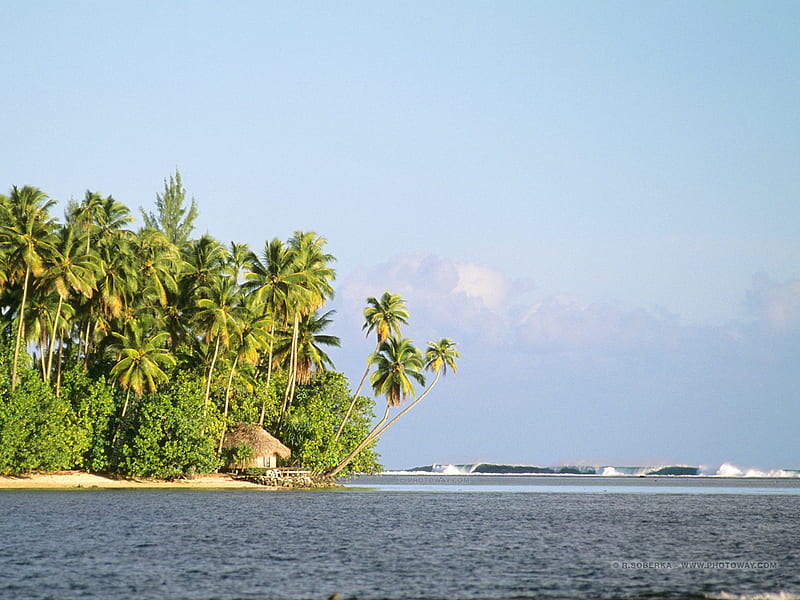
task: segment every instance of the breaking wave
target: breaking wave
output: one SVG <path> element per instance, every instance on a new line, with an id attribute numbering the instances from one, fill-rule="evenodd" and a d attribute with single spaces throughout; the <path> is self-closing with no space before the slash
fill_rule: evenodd
<path id="1" fill-rule="evenodd" d="M 753 468 L 740 467 L 729 462 L 718 465 L 702 465 L 698 466 L 686 465 L 616 466 L 609 465 L 587 466 L 547 466 L 485 463 L 481 462 L 465 464 L 432 464 L 399 471 L 386 471 L 393 474 L 421 474 L 454 475 L 460 476 L 478 474 L 493 475 L 594 475 L 617 477 L 672 476 L 683 476 L 734 478 L 800 478 L 800 469 L 775 469 L 765 471 Z"/>

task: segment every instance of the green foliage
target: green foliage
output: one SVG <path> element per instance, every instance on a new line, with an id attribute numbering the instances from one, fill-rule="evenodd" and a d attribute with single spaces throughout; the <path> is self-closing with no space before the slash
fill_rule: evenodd
<path id="1" fill-rule="evenodd" d="M 339 373 L 326 371 L 312 378 L 310 384 L 297 386 L 295 406 L 289 414 L 280 437 L 284 443 L 292 449 L 292 463 L 322 471 L 335 465 L 368 434 L 374 402 L 364 396 L 358 399 L 355 410 L 338 441 L 334 440 L 337 427 L 350 403 L 351 395 L 347 378 Z M 377 453 L 370 447 L 365 449 L 349 467 L 349 471 L 374 472 L 380 470 Z"/>
<path id="2" fill-rule="evenodd" d="M 224 449 L 221 457 L 223 464 L 232 465 L 235 467 L 248 464 L 254 455 L 254 451 L 248 444 L 244 443 L 234 448 L 228 448 Z M 254 469 L 247 468 L 246 473 L 251 471 Z M 259 469 L 257 470 L 263 472 L 264 469 Z"/>
<path id="3" fill-rule="evenodd" d="M 13 392 L 7 375 L 10 353 L 5 348 L 2 357 L 2 382 L 0 386 L 0 474 L 13 474 L 29 472 L 34 470 L 55 471 L 73 468 L 81 463 L 82 457 L 89 445 L 88 434 L 80 426 L 72 408 L 66 399 L 57 397 L 50 387 L 34 372 L 25 368 L 18 370 L 19 383 Z"/>
<path id="4" fill-rule="evenodd" d="M 216 455 L 214 442 L 222 432 L 222 422 L 215 413 L 209 413 L 203 418 L 203 383 L 200 377 L 185 373 L 159 392 L 145 395 L 134 407 L 132 417 L 124 435 L 120 450 L 119 472 L 126 475 L 166 478 L 170 479 L 197 473 L 215 472 L 221 464 Z"/>
<path id="5" fill-rule="evenodd" d="M 133 219 L 127 206 L 89 190 L 82 202 L 69 202 L 63 224 L 49 214 L 55 202 L 35 187 L 12 188 L 9 196 L 0 195 L 0 474 L 73 468 L 138 476 L 171 477 L 217 469 L 223 430 L 235 422 L 261 423 L 293 450 L 292 464 L 324 471 L 364 442 L 372 416 L 373 401 L 350 392 L 345 376 L 325 370 L 334 367 L 323 347 L 339 345 L 338 338 L 325 334 L 334 312 L 322 309 L 333 293 L 334 257 L 325 251 L 326 239 L 313 232 L 297 231 L 285 242 L 273 238 L 259 257 L 242 244 L 231 243 L 230 250 L 209 235 L 190 240 L 198 210 L 194 199 L 189 201 L 177 170 L 157 197 L 155 213 L 143 213 L 144 227 L 136 232 L 128 229 Z M 408 317 L 401 298 L 386 294 L 382 304 L 377 303 L 368 333 L 389 318 L 403 325 Z M 351 465 L 352 470 L 373 471 L 380 468 L 372 444 Z"/>
<path id="6" fill-rule="evenodd" d="M 156 206 L 158 210 L 158 214 L 141 211 L 146 227 L 163 232 L 173 244 L 180 246 L 186 243 L 194 228 L 194 222 L 198 215 L 197 203 L 192 197 L 190 208 L 184 206 L 186 198 L 186 191 L 182 183 L 180 173 L 176 170 L 175 176 L 170 175 L 169 179 L 164 179 L 164 194 L 157 194 Z"/>
<path id="7" fill-rule="evenodd" d="M 64 383 L 62 387 L 62 395 L 70 401 L 80 428 L 84 431 L 88 441 L 88 446 L 79 466 L 85 471 L 94 472 L 106 472 L 110 469 L 111 446 L 115 421 L 114 417 L 116 405 L 115 390 L 102 375 L 93 379 L 81 368 L 76 366 L 64 374 Z"/>

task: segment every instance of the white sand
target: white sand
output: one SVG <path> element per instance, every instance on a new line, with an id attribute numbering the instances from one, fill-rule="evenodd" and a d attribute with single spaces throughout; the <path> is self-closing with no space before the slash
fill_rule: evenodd
<path id="1" fill-rule="evenodd" d="M 45 474 L 35 473 L 18 476 L 0 476 L 0 489 L 66 489 L 89 488 L 150 488 L 173 489 L 239 489 L 243 488 L 267 490 L 280 489 L 237 480 L 225 474 L 214 474 L 199 476 L 194 479 L 186 480 L 167 481 L 154 479 L 117 479 L 76 471 L 64 471 Z"/>

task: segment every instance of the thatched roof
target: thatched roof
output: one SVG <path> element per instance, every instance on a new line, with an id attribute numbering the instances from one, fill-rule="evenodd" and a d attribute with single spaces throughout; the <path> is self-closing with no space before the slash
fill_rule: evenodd
<path id="1" fill-rule="evenodd" d="M 243 444 L 247 444 L 253 451 L 255 456 L 265 456 L 276 455 L 281 458 L 287 459 L 291 456 L 291 451 L 277 439 L 271 435 L 260 426 L 240 422 L 234 425 L 233 431 L 226 433 L 223 445 L 224 448 L 236 448 Z"/>

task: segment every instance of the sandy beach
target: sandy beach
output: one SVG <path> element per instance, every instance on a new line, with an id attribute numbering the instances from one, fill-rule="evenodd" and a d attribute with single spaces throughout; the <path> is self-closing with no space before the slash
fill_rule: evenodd
<path id="1" fill-rule="evenodd" d="M 269 491 L 281 488 L 260 485 L 249 482 L 236 480 L 226 474 L 212 474 L 200 476 L 190 480 L 181 480 L 171 481 L 143 479 L 118 479 L 77 471 L 65 471 L 53 473 L 35 473 L 17 476 L 0 476 L 0 490 L 9 489 L 133 489 L 158 488 L 165 489 L 253 489 Z"/>

